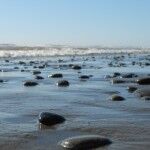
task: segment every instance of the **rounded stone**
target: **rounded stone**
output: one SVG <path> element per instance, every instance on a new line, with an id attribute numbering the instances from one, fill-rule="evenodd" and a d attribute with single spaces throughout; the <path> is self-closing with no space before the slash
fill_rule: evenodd
<path id="1" fill-rule="evenodd" d="M 114 72 L 113 75 L 113 77 L 117 77 L 121 75 L 122 74 L 118 72 Z"/>
<path id="2" fill-rule="evenodd" d="M 20 68 L 18 67 L 14 67 L 15 70 L 16 68 L 16 70 Z"/>
<path id="3" fill-rule="evenodd" d="M 125 83 L 127 81 L 120 79 L 112 79 L 112 83 L 114 84 L 118 84 Z"/>
<path id="4" fill-rule="evenodd" d="M 40 80 L 44 79 L 44 77 L 40 76 L 36 76 L 35 79 Z"/>
<path id="5" fill-rule="evenodd" d="M 10 60 L 6 60 L 4 61 L 8 63 L 9 61 Z"/>
<path id="6" fill-rule="evenodd" d="M 38 85 L 38 83 L 33 81 L 26 81 L 24 84 L 24 86 L 34 86 Z"/>
<path id="7" fill-rule="evenodd" d="M 150 100 L 150 96 L 146 96 L 142 98 L 144 99 L 142 100 L 148 100 L 149 101 Z"/>
<path id="8" fill-rule="evenodd" d="M 133 92 L 137 90 L 137 87 L 132 86 L 128 86 L 127 89 L 128 91 L 132 93 Z"/>
<path id="9" fill-rule="evenodd" d="M 19 64 L 22 65 L 26 65 L 26 63 L 22 61 L 19 61 Z"/>
<path id="10" fill-rule="evenodd" d="M 45 65 L 41 65 L 43 66 L 38 66 L 39 69 L 44 69 L 45 67 Z"/>
<path id="11" fill-rule="evenodd" d="M 148 78 L 141 78 L 137 80 L 137 83 L 141 85 L 149 85 L 150 83 L 150 77 L 146 77 Z"/>
<path id="12" fill-rule="evenodd" d="M 35 70 L 33 71 L 33 75 L 41 74 L 41 71 Z"/>
<path id="13" fill-rule="evenodd" d="M 60 144 L 63 148 L 71 150 L 90 150 L 96 148 L 102 147 L 108 145 L 112 143 L 109 139 L 96 135 L 80 135 L 82 136 L 77 136 L 68 138 L 60 142 L 59 141 L 59 146 Z"/>
<path id="14" fill-rule="evenodd" d="M 89 76 L 87 75 L 82 75 L 78 77 L 81 79 L 89 79 Z"/>
<path id="15" fill-rule="evenodd" d="M 65 121 L 65 118 L 57 114 L 52 113 L 48 112 L 42 112 L 39 116 L 39 122 L 44 125 L 49 126 L 51 126 L 62 123 Z"/>
<path id="16" fill-rule="evenodd" d="M 47 77 L 56 78 L 62 78 L 64 76 L 60 73 L 55 73 L 57 74 L 52 74 Z"/>
<path id="17" fill-rule="evenodd" d="M 112 94 L 111 100 L 114 101 L 121 101 L 125 100 L 125 98 L 119 95 L 115 95 L 117 94 L 113 95 Z"/>
<path id="18" fill-rule="evenodd" d="M 135 92 L 138 96 L 143 97 L 150 97 L 150 88 L 140 88 L 142 89 L 137 89 Z"/>
<path id="19" fill-rule="evenodd" d="M 1 79 L 0 78 L 0 83 L 3 83 L 5 81 Z"/>
<path id="20" fill-rule="evenodd" d="M 69 86 L 69 82 L 66 80 L 61 80 L 57 82 L 57 85 L 60 86 Z"/>
<path id="21" fill-rule="evenodd" d="M 76 70 L 80 70 L 81 68 L 82 67 L 78 65 L 74 65 L 73 64 L 72 69 Z"/>
<path id="22" fill-rule="evenodd" d="M 127 73 L 129 74 L 125 74 L 120 77 L 124 78 L 133 78 L 137 77 L 137 75 L 133 73 Z"/>

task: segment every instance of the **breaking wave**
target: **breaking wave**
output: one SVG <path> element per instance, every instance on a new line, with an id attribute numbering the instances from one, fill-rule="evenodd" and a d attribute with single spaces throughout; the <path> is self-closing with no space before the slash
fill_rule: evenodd
<path id="1" fill-rule="evenodd" d="M 86 55 L 95 54 L 112 53 L 149 53 L 150 51 L 150 49 L 109 49 L 103 48 L 105 49 L 99 48 L 48 48 L 38 49 L 34 48 L 36 49 L 26 49 L 8 50 L 0 50 L 0 58 L 13 57 L 28 57 L 51 56 L 59 56 L 76 55 Z"/>

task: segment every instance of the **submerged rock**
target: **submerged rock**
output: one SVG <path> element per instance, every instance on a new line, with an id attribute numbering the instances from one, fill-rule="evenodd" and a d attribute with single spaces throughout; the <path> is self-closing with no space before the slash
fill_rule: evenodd
<path id="1" fill-rule="evenodd" d="M 65 118 L 57 114 L 52 113 L 48 112 L 42 112 L 39 116 L 39 122 L 44 125 L 49 126 L 51 126 L 62 123 L 65 121 Z"/>
<path id="2" fill-rule="evenodd" d="M 56 74 L 49 75 L 48 77 L 55 78 L 62 78 L 64 76 L 60 73 L 56 73 Z"/>
<path id="3" fill-rule="evenodd" d="M 24 84 L 24 86 L 34 86 L 38 85 L 38 83 L 34 81 L 26 81 Z"/>
<path id="4" fill-rule="evenodd" d="M 147 78 L 141 78 L 137 80 L 137 83 L 141 85 L 150 85 L 150 77 L 145 77 Z"/>
<path id="5" fill-rule="evenodd" d="M 111 100 L 114 101 L 121 101 L 125 100 L 125 98 L 119 95 L 114 94 L 114 95 L 111 96 Z"/>
<path id="6" fill-rule="evenodd" d="M 96 148 L 102 147 L 108 145 L 112 143 L 109 139 L 96 135 L 83 135 L 81 136 L 77 136 L 69 138 L 66 139 L 58 143 L 62 146 L 62 147 L 70 150 L 90 150 Z"/>
<path id="7" fill-rule="evenodd" d="M 57 85 L 60 86 L 69 86 L 69 82 L 66 80 L 61 80 L 57 82 Z"/>

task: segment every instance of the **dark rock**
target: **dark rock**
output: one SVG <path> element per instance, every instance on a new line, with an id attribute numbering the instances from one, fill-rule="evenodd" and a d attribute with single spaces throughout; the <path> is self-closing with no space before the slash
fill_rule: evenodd
<path id="1" fill-rule="evenodd" d="M 105 79 L 109 79 L 113 77 L 110 75 L 105 75 L 104 77 Z"/>
<path id="2" fill-rule="evenodd" d="M 132 73 L 127 73 L 129 74 L 125 74 L 120 77 L 125 78 L 133 78 L 138 76 Z"/>
<path id="3" fill-rule="evenodd" d="M 21 72 L 25 72 L 25 70 L 23 69 L 21 69 Z"/>
<path id="4" fill-rule="evenodd" d="M 6 60 L 4 61 L 8 63 L 9 61 L 10 60 Z"/>
<path id="5" fill-rule="evenodd" d="M 72 64 L 67 65 L 72 68 L 74 65 Z"/>
<path id="6" fill-rule="evenodd" d="M 31 64 L 35 64 L 37 62 L 33 61 L 28 62 Z"/>
<path id="7" fill-rule="evenodd" d="M 33 68 L 39 68 L 37 66 L 33 66 Z"/>
<path id="8" fill-rule="evenodd" d="M 150 63 L 146 62 L 145 65 L 146 66 L 150 66 Z"/>
<path id="9" fill-rule="evenodd" d="M 150 83 L 150 77 L 145 77 L 147 78 L 141 78 L 137 80 L 137 83 L 141 85 L 149 85 Z"/>
<path id="10" fill-rule="evenodd" d="M 26 81 L 24 84 L 24 86 L 34 86 L 38 85 L 38 83 L 33 81 Z"/>
<path id="11" fill-rule="evenodd" d="M 63 62 L 63 60 L 59 59 L 58 61 L 59 63 Z"/>
<path id="12" fill-rule="evenodd" d="M 96 135 L 83 135 L 81 136 L 77 136 L 69 138 L 64 140 L 59 143 L 62 147 L 70 150 L 89 150 L 101 147 L 108 145 L 112 143 L 109 139 Z"/>
<path id="13" fill-rule="evenodd" d="M 118 72 L 114 72 L 116 73 L 113 73 L 113 77 L 117 77 L 121 75 L 122 74 Z"/>
<path id="14" fill-rule="evenodd" d="M 35 79 L 40 80 L 44 79 L 44 77 L 40 76 L 36 76 Z"/>
<path id="15" fill-rule="evenodd" d="M 26 63 L 22 61 L 19 61 L 20 66 L 21 65 L 25 65 Z"/>
<path id="16" fill-rule="evenodd" d="M 133 92 L 137 90 L 137 87 L 132 86 L 128 86 L 127 89 L 128 91 L 132 93 Z"/>
<path id="17" fill-rule="evenodd" d="M 60 86 L 69 86 L 69 82 L 66 80 L 61 80 L 59 81 L 58 81 L 57 85 Z"/>
<path id="18" fill-rule="evenodd" d="M 57 114 L 52 113 L 48 112 L 42 112 L 39 116 L 39 122 L 44 125 L 51 126 L 62 123 L 65 121 L 65 118 Z"/>
<path id="19" fill-rule="evenodd" d="M 135 91 L 135 95 L 136 94 L 141 97 L 145 97 L 146 96 L 147 97 L 148 96 L 149 98 L 150 94 L 150 87 L 148 88 L 144 88 L 138 89 Z"/>
<path id="20" fill-rule="evenodd" d="M 146 96 L 142 98 L 144 99 L 142 100 L 150 100 L 150 96 Z"/>
<path id="21" fill-rule="evenodd" d="M 44 69 L 45 67 L 45 65 L 40 66 L 37 68 L 41 69 Z"/>
<path id="22" fill-rule="evenodd" d="M 135 65 L 136 62 L 134 61 L 133 60 L 132 65 Z"/>
<path id="23" fill-rule="evenodd" d="M 125 83 L 127 81 L 120 79 L 113 79 L 112 82 L 114 84 Z"/>
<path id="24" fill-rule="evenodd" d="M 82 75 L 78 77 L 81 79 L 89 79 L 89 76 L 87 75 Z"/>
<path id="25" fill-rule="evenodd" d="M 81 68 L 82 67 L 78 65 L 74 65 L 73 64 L 72 69 L 76 70 L 80 70 Z"/>
<path id="26" fill-rule="evenodd" d="M 5 81 L 1 79 L 0 78 L 0 83 L 3 83 Z"/>
<path id="27" fill-rule="evenodd" d="M 114 94 L 113 96 L 112 94 L 111 100 L 114 101 L 121 101 L 125 100 L 125 98 L 121 96 Z"/>
<path id="28" fill-rule="evenodd" d="M 41 71 L 35 70 L 33 71 L 33 75 L 41 74 Z"/>
<path id="29" fill-rule="evenodd" d="M 14 67 L 14 69 L 19 69 L 19 67 Z"/>
<path id="30" fill-rule="evenodd" d="M 48 77 L 55 78 L 62 78 L 64 76 L 60 73 L 56 73 L 56 74 L 49 75 Z"/>

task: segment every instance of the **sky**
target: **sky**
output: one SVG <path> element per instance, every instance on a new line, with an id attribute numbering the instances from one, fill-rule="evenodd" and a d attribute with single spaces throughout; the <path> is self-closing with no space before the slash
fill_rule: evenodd
<path id="1" fill-rule="evenodd" d="M 12 43 L 20 45 L 42 45 L 55 44 L 80 46 L 123 46 L 146 47 L 150 47 L 150 0 L 0 0 L 0 43 Z"/>

